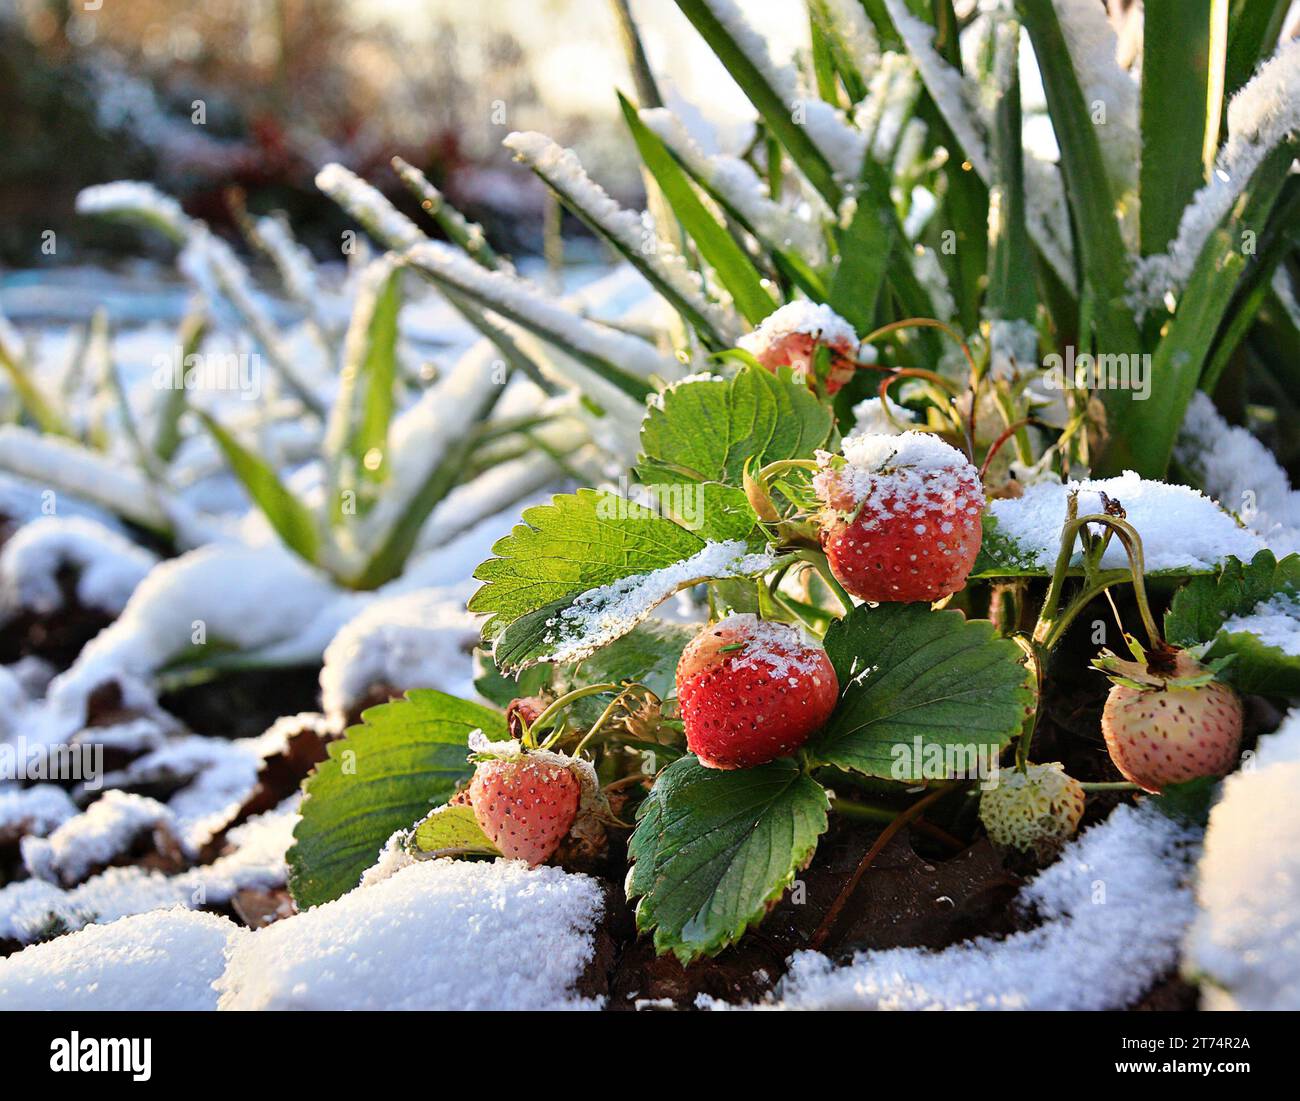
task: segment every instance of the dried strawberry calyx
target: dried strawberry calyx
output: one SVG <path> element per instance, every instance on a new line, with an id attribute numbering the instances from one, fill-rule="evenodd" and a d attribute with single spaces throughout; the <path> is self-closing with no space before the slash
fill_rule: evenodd
<path id="1" fill-rule="evenodd" d="M 1131 636 L 1125 635 L 1136 660 L 1125 660 L 1107 650 L 1092 661 L 1093 666 L 1107 674 L 1112 683 L 1142 691 L 1169 689 L 1196 689 L 1220 680 L 1219 674 L 1231 660 L 1231 656 L 1203 663 L 1195 653 L 1165 643 L 1145 650 Z"/>

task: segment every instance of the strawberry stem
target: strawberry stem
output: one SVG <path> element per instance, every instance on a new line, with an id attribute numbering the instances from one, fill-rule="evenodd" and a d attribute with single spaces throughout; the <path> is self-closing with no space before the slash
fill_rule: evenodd
<path id="1" fill-rule="evenodd" d="M 658 704 L 660 699 L 647 687 L 637 682 L 633 682 L 626 685 L 620 693 L 610 702 L 596 721 L 584 735 L 572 752 L 572 756 L 578 757 L 594 737 L 599 733 L 621 705 L 628 695 L 635 691 L 643 692 L 648 698 Z"/>
<path id="2" fill-rule="evenodd" d="M 1116 791 L 1123 792 L 1144 790 L 1139 785 L 1126 781 L 1118 781 L 1114 782 L 1080 782 L 1079 787 L 1086 792 L 1105 792 Z"/>
<path id="3" fill-rule="evenodd" d="M 539 748 L 536 738 L 536 732 L 545 728 L 546 724 L 553 720 L 557 714 L 571 703 L 581 698 L 607 691 L 617 690 L 619 685 L 611 683 L 599 683 L 574 690 L 560 696 L 545 708 L 532 723 L 526 724 L 521 741 L 526 750 Z M 558 729 L 553 736 L 546 744 L 550 745 L 559 734 Z"/>
<path id="4" fill-rule="evenodd" d="M 823 581 L 835 595 L 841 604 L 846 614 L 851 613 L 855 607 L 851 597 L 835 577 L 830 568 L 829 562 L 825 554 L 819 550 L 803 549 L 795 552 L 795 556 L 811 564 L 816 570 Z"/>

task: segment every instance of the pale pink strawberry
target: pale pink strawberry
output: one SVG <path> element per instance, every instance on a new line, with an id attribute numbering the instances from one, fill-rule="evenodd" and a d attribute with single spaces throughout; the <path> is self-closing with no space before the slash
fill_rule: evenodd
<path id="1" fill-rule="evenodd" d="M 572 826 L 579 808 L 581 785 L 574 771 L 558 761 L 553 753 L 489 759 L 479 762 L 469 788 L 470 800 L 480 828 L 506 858 L 525 860 L 531 867 L 549 859 Z"/>
<path id="2" fill-rule="evenodd" d="M 1170 785 L 1228 773 L 1238 761 L 1242 735 L 1243 710 L 1240 699 L 1231 687 L 1213 679 L 1211 672 L 1185 651 L 1169 649 L 1147 663 L 1122 661 L 1108 656 L 1095 663 L 1112 675 L 1113 683 L 1103 710 L 1101 727 L 1113 763 L 1128 780 L 1155 794 Z"/>

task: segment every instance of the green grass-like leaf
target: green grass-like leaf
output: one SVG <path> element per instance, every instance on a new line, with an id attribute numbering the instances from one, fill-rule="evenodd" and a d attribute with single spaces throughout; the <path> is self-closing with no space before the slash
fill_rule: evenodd
<path id="1" fill-rule="evenodd" d="M 812 857 L 820 834 L 827 828 L 829 800 L 824 789 L 804 773 L 795 762 L 783 759 L 750 769 L 723 771 L 705 768 L 693 755 L 679 759 L 660 773 L 652 791 L 639 810 L 637 827 L 628 846 L 633 865 L 626 884 L 629 899 L 637 899 L 636 920 L 638 930 L 653 930 L 656 951 L 673 953 L 683 963 L 721 951 L 759 922 Z"/>
<path id="2" fill-rule="evenodd" d="M 763 284 L 762 278 L 748 257 L 731 235 L 704 206 L 688 178 L 662 140 L 641 121 L 636 109 L 620 92 L 619 102 L 625 120 L 644 163 L 659 186 L 686 234 L 732 296 L 738 309 L 752 324 L 757 324 L 775 309 L 777 304 Z"/>
<path id="3" fill-rule="evenodd" d="M 780 92 L 772 86 L 704 0 L 676 0 L 678 6 L 704 39 L 759 113 L 768 129 L 782 145 L 811 184 L 833 208 L 838 208 L 842 193 L 829 164 L 808 135 L 793 119 L 793 104 L 785 103 Z"/>
<path id="4" fill-rule="evenodd" d="M 362 873 L 373 864 L 382 846 L 395 831 L 412 826 L 438 804 L 444 803 L 474 772 L 467 759 L 468 734 L 479 729 L 492 741 L 508 737 L 502 713 L 432 690 L 411 690 L 405 699 L 366 710 L 361 725 L 350 728 L 344 738 L 329 745 L 329 757 L 305 780 L 301 820 L 295 830 L 295 844 L 288 854 L 290 888 L 301 909 L 330 901 L 355 887 Z"/>
<path id="5" fill-rule="evenodd" d="M 1034 696 L 1019 646 L 997 636 L 991 622 L 966 620 L 955 610 L 936 612 L 923 603 L 859 608 L 829 628 L 824 642 L 841 684 L 841 699 L 830 722 L 807 746 L 817 761 L 876 777 L 910 781 L 924 779 L 914 747 L 918 737 L 922 747 L 986 747 L 995 756 L 1018 731 Z M 906 756 L 894 753 L 897 746 L 907 749 Z"/>
<path id="6" fill-rule="evenodd" d="M 241 444 L 211 416 L 201 411 L 196 412 L 222 452 L 235 475 L 286 546 L 310 563 L 317 563 L 320 551 L 320 535 L 315 517 L 283 484 L 269 464 Z"/>

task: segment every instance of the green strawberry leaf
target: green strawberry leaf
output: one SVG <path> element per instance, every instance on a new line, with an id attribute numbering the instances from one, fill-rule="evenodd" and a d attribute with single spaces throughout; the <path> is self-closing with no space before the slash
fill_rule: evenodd
<path id="1" fill-rule="evenodd" d="M 686 756 L 664 769 L 638 811 L 638 823 L 629 844 L 630 870 L 626 886 L 629 899 L 637 899 L 636 922 L 639 932 L 653 929 L 656 952 L 672 952 L 683 964 L 721 951 L 758 923 L 810 860 L 827 825 L 829 801 L 824 789 L 787 758 L 749 769 L 726 771 L 705 768 L 694 756 Z"/>
<path id="2" fill-rule="evenodd" d="M 408 851 L 422 859 L 448 856 L 501 856 L 500 852 L 482 830 L 471 807 L 463 805 L 438 807 L 417 824 L 408 843 Z"/>
<path id="3" fill-rule="evenodd" d="M 1187 782 L 1166 786 L 1160 795 L 1149 796 L 1155 807 L 1169 818 L 1202 827 L 1208 823 L 1210 811 L 1220 784 L 1219 777 L 1202 777 Z"/>
<path id="4" fill-rule="evenodd" d="M 555 496 L 551 504 L 526 510 L 521 524 L 493 546 L 495 557 L 481 564 L 474 576 L 485 583 L 468 602 L 470 611 L 492 613 L 484 634 L 494 639 L 494 658 L 505 673 L 544 660 L 577 661 L 631 630 L 674 592 L 711 578 L 750 576 L 770 568 L 770 556 L 749 554 L 751 545 L 742 540 L 710 541 L 650 509 L 610 493 L 581 489 L 577 494 Z"/>
<path id="5" fill-rule="evenodd" d="M 832 719 L 807 745 L 815 761 L 872 776 L 904 781 L 938 779 L 932 762 L 943 762 L 943 768 L 969 776 L 977 764 L 987 765 L 1020 729 L 1033 700 L 1033 691 L 1020 649 L 1012 640 L 998 638 L 989 621 L 967 621 L 958 610 L 934 611 L 924 604 L 886 604 L 876 607 L 862 606 L 829 628 L 824 642 L 841 684 L 841 698 Z"/>
<path id="6" fill-rule="evenodd" d="M 717 482 L 740 487 L 745 462 L 753 457 L 756 468 L 778 460 L 811 458 L 816 449 L 828 447 L 834 432 L 833 412 L 787 369 L 778 376 L 758 366 L 745 366 L 731 379 L 694 379 L 669 387 L 648 411 L 641 428 L 641 456 L 637 469 L 644 483 L 684 481 Z"/>
<path id="7" fill-rule="evenodd" d="M 1222 677 L 1243 692 L 1282 696 L 1300 695 L 1300 654 L 1290 653 L 1277 643 L 1282 636 L 1300 637 L 1300 555 L 1291 554 L 1279 562 L 1270 551 L 1260 551 L 1248 564 L 1230 557 L 1215 577 L 1198 577 L 1178 591 L 1165 617 L 1164 628 L 1169 641 L 1184 647 L 1206 644 L 1203 661 L 1230 658 Z M 1236 630 L 1225 626 L 1236 617 L 1241 617 Z"/>
<path id="8" fill-rule="evenodd" d="M 288 852 L 290 890 L 301 909 L 333 900 L 355 887 L 391 835 L 424 817 L 432 806 L 445 802 L 472 774 L 467 745 L 469 734 L 478 729 L 493 741 L 508 737 L 504 717 L 499 711 L 431 690 L 411 690 L 405 699 L 370 708 L 362 716 L 362 724 L 350 728 L 343 738 L 328 745 L 329 757 L 305 780 L 301 819 L 295 830 L 295 844 Z"/>

